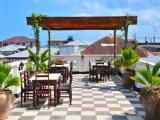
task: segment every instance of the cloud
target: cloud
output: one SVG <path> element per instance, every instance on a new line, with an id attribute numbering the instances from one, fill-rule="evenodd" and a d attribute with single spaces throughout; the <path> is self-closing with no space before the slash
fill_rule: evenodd
<path id="1" fill-rule="evenodd" d="M 85 13 L 81 12 L 83 13 L 78 13 L 71 15 L 74 16 L 92 16 L 92 14 Z"/>

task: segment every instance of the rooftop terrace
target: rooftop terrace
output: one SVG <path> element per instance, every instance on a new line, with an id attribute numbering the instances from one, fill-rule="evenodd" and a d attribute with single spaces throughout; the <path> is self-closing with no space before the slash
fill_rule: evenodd
<path id="1" fill-rule="evenodd" d="M 45 103 L 40 105 L 38 109 L 32 107 L 32 100 L 27 102 L 21 107 L 20 108 L 20 103 L 18 98 L 14 104 L 13 104 L 10 116 L 9 116 L 8 120 L 143 120 L 144 118 L 145 112 L 143 111 L 143 107 L 140 102 L 138 97 L 139 97 L 137 92 L 135 91 L 130 91 L 129 89 L 125 89 L 122 85 L 121 77 L 117 76 L 111 76 L 111 81 L 95 83 L 96 82 L 90 82 L 87 75 L 83 75 L 79 74 L 77 75 L 73 75 L 73 99 L 72 104 L 70 107 L 68 97 L 64 98 L 61 98 L 61 100 L 60 104 L 56 107 L 52 107 L 49 109 L 47 108 L 49 107 L 45 106 Z"/>

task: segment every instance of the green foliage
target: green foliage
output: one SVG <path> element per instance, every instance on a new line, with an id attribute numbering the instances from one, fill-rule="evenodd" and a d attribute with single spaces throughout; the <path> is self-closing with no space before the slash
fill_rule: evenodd
<path id="1" fill-rule="evenodd" d="M 11 68 L 8 64 L 4 63 L 0 63 L 0 91 L 6 90 L 8 87 L 13 86 L 20 86 L 21 82 L 20 83 L 20 78 L 18 77 L 16 77 L 11 74 L 10 75 Z"/>
<path id="2" fill-rule="evenodd" d="M 114 63 L 115 63 L 124 68 L 124 69 L 128 69 L 128 68 L 136 63 L 140 58 L 134 50 L 130 48 L 126 48 L 122 50 L 121 49 L 121 53 L 122 57 L 118 57 L 114 59 Z"/>
<path id="3" fill-rule="evenodd" d="M 27 70 L 32 70 L 33 68 L 33 62 L 29 60 L 29 61 L 26 62 L 26 66 Z"/>
<path id="4" fill-rule="evenodd" d="M 126 13 L 126 20 L 122 25 L 122 31 L 124 31 L 125 43 L 125 49 L 128 45 L 128 30 L 129 26 L 132 22 L 129 17 L 129 15 L 130 14 Z"/>
<path id="5" fill-rule="evenodd" d="M 121 64 L 121 60 L 122 62 L 121 57 L 116 57 L 113 61 L 114 65 L 118 67 L 120 67 L 122 63 Z"/>
<path id="6" fill-rule="evenodd" d="M 36 49 L 36 53 L 39 54 L 40 48 L 40 34 L 39 36 L 40 31 L 40 27 L 41 27 L 39 23 L 43 17 L 46 17 L 46 15 L 44 15 L 36 13 L 33 12 L 31 16 L 32 22 L 32 27 L 34 32 L 34 36 L 36 41 L 35 43 Z"/>
<path id="7" fill-rule="evenodd" d="M 40 54 L 35 54 L 37 53 L 32 52 L 32 50 L 28 49 L 29 57 L 29 62 L 32 62 L 34 67 L 35 65 L 38 72 L 42 72 L 46 69 L 48 65 L 46 64 L 46 60 L 47 62 L 50 58 L 49 53 L 48 55 L 48 50 L 47 50 Z"/>
<path id="8" fill-rule="evenodd" d="M 146 64 L 146 69 L 136 69 L 136 71 L 140 76 L 141 77 L 133 76 L 130 78 L 133 79 L 135 81 L 145 85 L 145 87 L 153 90 L 159 88 L 160 88 L 160 79 L 159 75 L 160 71 L 160 63 L 157 63 L 153 68 L 152 70 L 150 69 L 149 64 Z"/>
<path id="9" fill-rule="evenodd" d="M 121 61 L 122 59 L 122 66 L 125 68 L 129 68 L 127 67 L 134 65 L 137 61 L 138 63 L 138 61 L 140 58 L 134 50 L 130 48 L 127 48 L 121 51 L 122 57 Z"/>

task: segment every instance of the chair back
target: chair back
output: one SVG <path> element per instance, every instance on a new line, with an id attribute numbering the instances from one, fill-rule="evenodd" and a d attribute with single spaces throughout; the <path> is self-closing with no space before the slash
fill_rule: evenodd
<path id="1" fill-rule="evenodd" d="M 49 74 L 47 73 L 41 74 L 37 73 L 36 76 L 36 80 L 34 81 L 34 85 L 39 87 L 42 88 L 43 86 L 47 86 L 49 90 L 49 85 L 50 87 L 49 82 Z M 37 82 L 36 83 L 36 81 L 37 81 Z"/>
<path id="2" fill-rule="evenodd" d="M 22 89 L 25 88 L 29 87 L 29 75 L 28 71 L 22 71 L 24 72 L 20 72 L 21 83 L 21 87 Z"/>
<path id="3" fill-rule="evenodd" d="M 102 59 L 97 59 L 94 61 L 98 62 L 102 62 Z"/>
<path id="4" fill-rule="evenodd" d="M 73 66 L 73 62 L 71 60 L 70 65 L 70 71 L 72 74 Z"/>
<path id="5" fill-rule="evenodd" d="M 104 64 L 100 65 L 97 65 L 93 66 L 94 72 L 97 74 L 105 74 L 107 70 L 107 66 L 104 66 Z"/>
<path id="6" fill-rule="evenodd" d="M 105 66 L 104 65 L 104 62 L 98 62 L 97 61 L 96 66 L 101 65 Z"/>

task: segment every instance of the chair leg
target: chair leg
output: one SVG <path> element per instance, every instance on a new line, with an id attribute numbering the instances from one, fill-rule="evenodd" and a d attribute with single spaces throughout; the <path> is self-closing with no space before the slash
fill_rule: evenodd
<path id="1" fill-rule="evenodd" d="M 51 101 L 51 97 L 49 93 L 48 95 L 48 109 L 50 109 Z"/>
<path id="2" fill-rule="evenodd" d="M 26 90 L 24 93 L 24 102 L 26 102 Z"/>
<path id="3" fill-rule="evenodd" d="M 57 101 L 58 105 L 60 101 L 60 93 L 61 95 L 60 91 L 58 91 L 57 96 Z"/>
<path id="4" fill-rule="evenodd" d="M 22 107 L 23 97 L 23 92 L 21 90 L 21 105 Z"/>
<path id="5" fill-rule="evenodd" d="M 70 91 L 72 90 L 68 91 L 69 95 L 70 106 L 72 103 L 72 91 Z"/>

